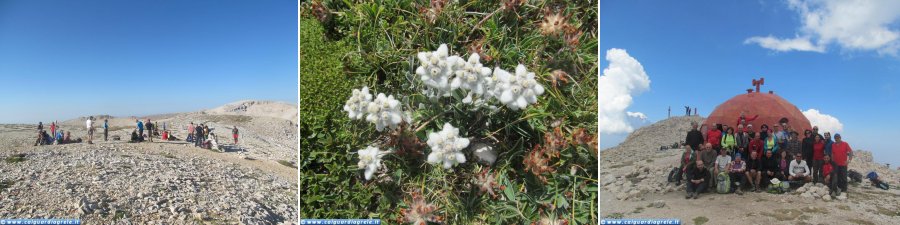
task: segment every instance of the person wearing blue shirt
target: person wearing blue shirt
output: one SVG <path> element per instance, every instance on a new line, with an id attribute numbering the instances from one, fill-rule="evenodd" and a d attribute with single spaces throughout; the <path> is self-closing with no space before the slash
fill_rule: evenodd
<path id="1" fill-rule="evenodd" d="M 143 122 L 139 120 L 136 120 L 138 131 L 139 136 L 143 136 L 144 126 Z"/>
<path id="2" fill-rule="evenodd" d="M 103 129 L 104 131 L 104 141 L 108 141 L 108 127 L 109 129 L 108 123 L 108 119 L 104 119 Z"/>

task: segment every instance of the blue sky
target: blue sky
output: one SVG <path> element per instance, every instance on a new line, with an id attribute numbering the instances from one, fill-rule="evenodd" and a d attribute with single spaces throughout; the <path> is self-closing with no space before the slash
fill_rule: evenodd
<path id="1" fill-rule="evenodd" d="M 8 0 L 0 2 L 0 102 L 0 123 L 32 123 L 37 121 L 64 120 L 84 115 L 105 114 L 124 116 L 201 110 L 244 99 L 274 100 L 297 103 L 297 1 L 169 1 L 42 1 Z"/>
<path id="2" fill-rule="evenodd" d="M 773 90 L 803 110 L 814 109 L 838 119 L 843 126 L 842 137 L 855 149 L 873 150 L 878 162 L 900 166 L 900 144 L 894 140 L 900 136 L 900 94 L 900 58 L 897 54 L 900 8 L 882 11 L 876 1 L 873 6 L 858 6 L 861 11 L 870 10 L 868 16 L 845 15 L 831 10 L 842 5 L 829 0 L 816 3 L 801 1 L 729 1 L 602 1 L 600 7 L 600 70 L 611 66 L 606 58 L 608 49 L 622 49 L 639 62 L 650 81 L 649 87 L 642 91 L 626 92 L 634 99 L 625 111 L 644 113 L 650 122 L 666 119 L 667 107 L 672 106 L 673 115 L 683 115 L 683 105 L 696 106 L 700 115 L 707 116 L 719 104 L 751 88 L 751 79 L 765 77 L 766 82 L 761 91 Z M 612 147 L 621 142 L 628 133 L 609 132 L 601 135 L 601 148 Z M 811 15 L 821 19 L 815 21 L 803 19 Z M 832 21 L 849 21 L 836 26 Z M 842 33 L 834 30 L 860 31 Z"/>

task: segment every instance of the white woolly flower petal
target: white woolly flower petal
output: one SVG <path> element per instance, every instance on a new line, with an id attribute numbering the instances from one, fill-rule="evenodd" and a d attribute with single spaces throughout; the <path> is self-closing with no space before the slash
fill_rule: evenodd
<path id="1" fill-rule="evenodd" d="M 446 57 L 448 54 L 448 48 L 446 44 L 441 44 L 435 53 L 440 57 Z"/>
<path id="2" fill-rule="evenodd" d="M 465 162 L 465 158 L 461 151 L 467 147 L 469 143 L 468 138 L 458 136 L 458 129 L 447 123 L 445 123 L 440 131 L 427 134 L 429 138 L 426 143 L 428 144 L 432 151 L 428 156 L 427 161 L 431 164 L 443 164 L 444 169 L 448 169 L 457 164 Z"/>
<path id="3" fill-rule="evenodd" d="M 513 101 L 513 95 L 511 91 L 507 90 L 506 90 L 504 91 L 503 91 L 499 99 L 500 102 L 506 104 Z"/>

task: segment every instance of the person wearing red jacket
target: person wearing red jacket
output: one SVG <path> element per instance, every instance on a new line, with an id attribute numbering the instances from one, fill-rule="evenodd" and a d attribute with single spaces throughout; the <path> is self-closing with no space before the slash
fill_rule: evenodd
<path id="1" fill-rule="evenodd" d="M 825 143 L 821 136 L 815 135 L 817 134 L 812 134 L 814 139 L 813 148 L 813 159 L 814 175 L 813 173 L 814 182 L 822 182 L 825 175 L 823 173 L 822 168 L 823 170 L 824 156 L 825 156 L 824 151 Z"/>
<path id="2" fill-rule="evenodd" d="M 834 136 L 835 141 L 832 145 L 832 158 L 835 165 L 834 173 L 837 179 L 837 188 L 844 192 L 847 192 L 847 168 L 850 161 L 852 161 L 852 150 L 847 142 L 842 142 L 841 135 L 836 133 Z"/>
<path id="3" fill-rule="evenodd" d="M 721 145 L 722 131 L 718 129 L 714 128 L 708 131 L 707 138 L 707 142 L 711 144 L 712 144 L 713 149 L 717 150 L 717 151 L 721 149 Z M 713 127 L 719 127 L 714 125 Z"/>
<path id="4" fill-rule="evenodd" d="M 738 125 L 742 125 L 747 126 L 748 123 L 758 118 L 759 115 L 757 115 L 751 118 L 746 118 L 742 112 L 738 119 L 736 123 Z"/>
<path id="5" fill-rule="evenodd" d="M 752 133 L 750 135 L 750 141 L 748 145 L 748 148 L 749 152 L 756 152 L 758 156 L 759 155 L 762 156 L 763 154 L 763 143 L 761 139 L 756 134 Z"/>
<path id="6" fill-rule="evenodd" d="M 836 189 L 834 180 L 832 180 L 831 172 L 832 172 L 834 167 L 834 163 L 831 160 L 831 159 L 830 155 L 824 155 L 823 158 L 823 162 L 822 169 L 824 180 L 823 178 L 824 183 L 828 186 L 829 190 L 829 194 L 835 195 L 834 194 Z"/>

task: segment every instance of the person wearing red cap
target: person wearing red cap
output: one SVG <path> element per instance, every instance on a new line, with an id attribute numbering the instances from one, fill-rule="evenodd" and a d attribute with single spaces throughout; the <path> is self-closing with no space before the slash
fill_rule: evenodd
<path id="1" fill-rule="evenodd" d="M 832 158 L 836 167 L 834 170 L 837 181 L 837 188 L 844 192 L 847 192 L 847 169 L 848 165 L 852 160 L 852 150 L 847 142 L 842 141 L 841 135 L 836 133 L 834 136 L 835 141 L 832 145 Z"/>

